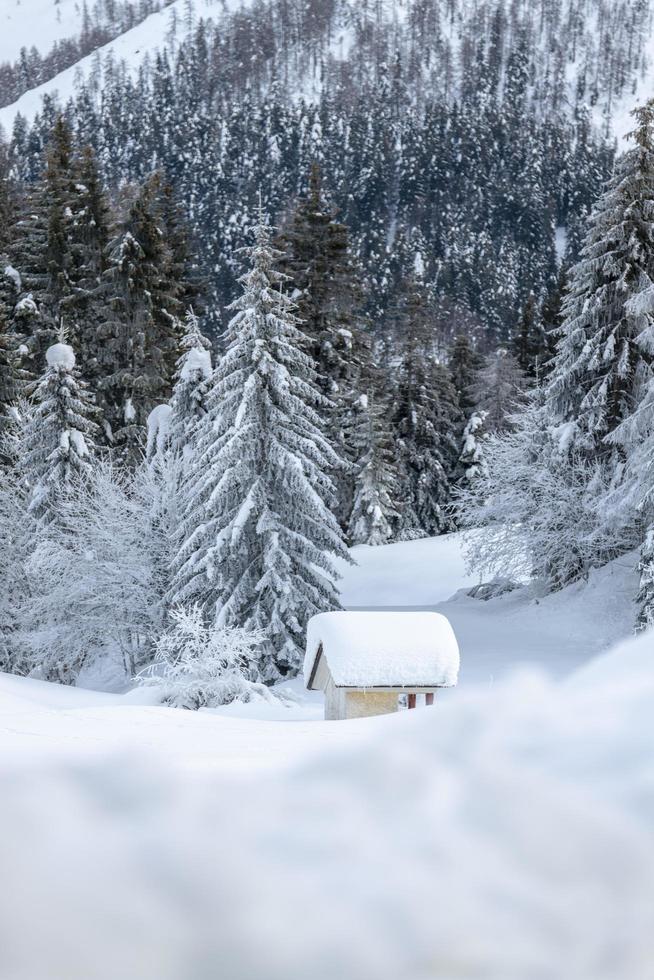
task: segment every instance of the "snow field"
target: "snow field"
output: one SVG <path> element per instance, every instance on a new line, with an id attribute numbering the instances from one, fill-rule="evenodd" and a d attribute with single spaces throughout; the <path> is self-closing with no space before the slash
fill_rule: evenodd
<path id="1" fill-rule="evenodd" d="M 0 977 L 4 980 L 213 980 L 461 980 L 650 980 L 654 951 L 654 727 L 652 723 L 654 635 L 646 635 L 598 657 L 597 653 L 631 627 L 635 555 L 591 574 L 590 581 L 540 599 L 532 586 L 483 603 L 459 591 L 471 584 L 463 565 L 460 535 L 355 551 L 362 563 L 346 572 L 343 597 L 407 609 L 416 597 L 445 613 L 456 627 L 463 668 L 458 689 L 439 693 L 435 708 L 351 722 L 321 722 L 322 697 L 312 694 L 291 707 L 252 704 L 195 712 L 158 707 L 152 690 L 108 695 L 0 674 Z"/>
<path id="2" fill-rule="evenodd" d="M 56 759 L 38 751 L 17 760 L 12 751 L 0 766 L 3 889 L 0 893 L 0 974 L 4 980 L 115 980 L 116 976 L 158 980 L 307 980 L 380 980 L 573 978 L 577 980 L 650 980 L 654 949 L 651 921 L 654 910 L 654 730 L 651 723 L 653 637 L 627 643 L 561 684 L 531 670 L 486 690 L 478 687 L 435 709 L 358 722 L 310 725 L 236 722 L 215 716 L 99 703 L 79 709 L 78 740 Z M 25 687 L 23 726 L 56 726 L 58 715 L 76 716 L 78 708 L 54 708 L 48 686 L 10 680 L 11 696 L 1 679 L 2 727 Z M 131 750 L 88 753 L 89 735 L 124 725 L 130 711 L 137 717 Z M 255 772 L 229 764 L 248 728 L 250 744 L 267 745 L 271 765 Z M 155 747 L 151 736 L 159 725 L 171 726 L 167 739 Z M 279 766 L 284 750 L 295 764 Z M 334 742 L 311 733 L 335 732 Z"/>

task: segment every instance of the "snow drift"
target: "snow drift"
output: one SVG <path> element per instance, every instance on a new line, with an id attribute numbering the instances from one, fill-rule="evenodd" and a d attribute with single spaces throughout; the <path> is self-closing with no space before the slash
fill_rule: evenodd
<path id="1" fill-rule="evenodd" d="M 4 759 L 0 765 L 2 891 L 0 895 L 0 975 L 6 980 L 138 977 L 142 980 L 307 980 L 392 980 L 438 978 L 649 980 L 654 959 L 654 725 L 654 638 L 651 634 L 620 647 L 559 685 L 532 671 L 434 708 L 365 722 L 313 725 L 319 741 L 331 732 L 356 734 L 348 748 L 314 749 L 299 766 L 262 774 L 256 783 L 178 758 L 172 768 L 165 752 L 125 752 L 102 760 L 80 752 L 51 762 Z M 95 714 L 138 711 L 143 737 L 164 709 L 96 707 Z M 229 721 L 204 714 L 201 741 L 229 738 Z M 270 731 L 247 721 L 253 739 Z M 301 737 L 292 723 L 281 727 L 291 740 Z M 173 726 L 180 713 L 168 712 Z"/>

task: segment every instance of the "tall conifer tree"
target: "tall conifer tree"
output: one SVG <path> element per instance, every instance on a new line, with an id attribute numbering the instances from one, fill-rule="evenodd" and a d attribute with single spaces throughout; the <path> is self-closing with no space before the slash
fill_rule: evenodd
<path id="1" fill-rule="evenodd" d="M 172 598 L 174 602 L 199 601 L 215 623 L 263 630 L 266 638 L 261 651 L 260 674 L 267 681 L 298 671 L 307 621 L 313 613 L 338 607 L 333 557 L 346 554 L 338 524 L 329 509 L 335 493 L 331 475 L 341 464 L 324 435 L 320 416 L 325 404 L 317 389 L 315 371 L 290 300 L 282 290 L 284 278 L 276 269 L 280 254 L 271 244 L 271 231 L 260 214 L 254 245 L 244 251 L 251 266 L 241 279 L 243 294 L 232 306 L 235 314 L 226 332 L 227 349 L 214 374 L 208 400 L 208 411 L 200 425 L 196 463 L 188 481 L 189 497 Z"/>
<path id="2" fill-rule="evenodd" d="M 354 449 L 347 444 L 348 419 L 361 392 L 360 377 L 369 356 L 369 343 L 364 331 L 360 307 L 362 297 L 349 252 L 347 227 L 336 220 L 334 210 L 324 199 L 319 166 L 312 165 L 308 194 L 301 198 L 278 239 L 281 255 L 280 268 L 288 278 L 289 291 L 293 297 L 306 339 L 305 347 L 316 366 L 318 385 L 330 402 L 325 409 L 329 437 L 341 456 L 351 458 Z M 340 497 L 349 495 L 346 487 L 342 485 Z M 347 509 L 348 501 L 342 502 L 342 507 Z"/>
<path id="3" fill-rule="evenodd" d="M 619 161 L 613 179 L 592 212 L 580 262 L 571 269 L 557 351 L 547 389 L 547 400 L 554 418 L 574 424 L 574 447 L 592 458 L 611 455 L 611 445 L 623 444 L 624 426 L 634 412 L 650 378 L 654 350 L 654 140 L 654 99 L 634 111 L 637 124 L 633 134 L 635 145 Z"/>
<path id="4" fill-rule="evenodd" d="M 154 407 L 170 399 L 182 327 L 174 313 L 178 300 L 178 286 L 171 274 L 171 255 L 167 244 L 159 200 L 160 178 L 156 173 L 140 188 L 132 204 L 125 226 L 112 245 L 109 266 L 104 275 L 105 315 L 101 330 L 103 341 L 101 351 L 99 393 L 107 426 L 107 437 L 127 465 L 135 466 L 142 456 L 147 418 Z"/>
<path id="5" fill-rule="evenodd" d="M 71 482 L 88 471 L 94 451 L 97 428 L 95 421 L 95 408 L 75 368 L 75 356 L 71 346 L 59 341 L 46 351 L 47 366 L 35 389 L 34 397 L 35 407 L 24 430 L 24 458 L 18 462 L 29 488 L 29 510 L 38 519 L 48 523 L 56 518 L 60 495 Z"/>
<path id="6" fill-rule="evenodd" d="M 401 489 L 390 419 L 390 406 L 388 397 L 384 395 L 384 376 L 380 370 L 371 366 L 367 370 L 365 389 L 357 404 L 357 414 L 353 420 L 353 443 L 357 450 L 354 496 L 347 531 L 349 544 L 354 544 L 380 545 L 389 543 L 396 536 L 400 514 L 398 499 Z"/>

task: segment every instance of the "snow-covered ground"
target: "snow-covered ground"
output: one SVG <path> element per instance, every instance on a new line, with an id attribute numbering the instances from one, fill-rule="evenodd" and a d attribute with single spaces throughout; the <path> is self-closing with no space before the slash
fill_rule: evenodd
<path id="1" fill-rule="evenodd" d="M 184 37 L 187 29 L 186 12 L 188 8 L 188 0 L 175 0 L 170 5 L 151 15 L 129 30 L 41 85 L 28 91 L 15 102 L 0 109 L 0 126 L 7 133 L 11 133 L 15 117 L 18 113 L 31 120 L 39 112 L 45 95 L 57 95 L 64 104 L 75 92 L 81 79 L 88 79 L 91 74 L 100 78 L 103 66 L 109 61 L 122 61 L 136 72 L 147 54 L 175 44 Z M 4 43 L 0 49 L 5 51 L 4 60 L 14 60 L 18 58 L 23 37 L 40 13 L 44 12 L 44 25 L 50 25 L 53 19 L 49 13 L 52 0 L 21 0 L 20 17 L 10 5 L 11 19 L 7 19 Z M 80 4 L 76 2 L 71 11 L 72 0 L 65 0 L 66 21 L 73 29 L 60 26 L 50 34 L 48 26 L 39 27 L 34 36 L 42 39 L 39 47 L 42 53 L 48 51 L 56 38 L 77 34 Z M 215 17 L 243 6 L 242 0 L 193 0 L 193 24 L 200 17 Z M 4 4 L 12 5 L 15 0 L 0 0 L 0 8 L 4 13 Z M 4 14 L 0 13 L 0 26 Z"/>
<path id="2" fill-rule="evenodd" d="M 526 664 L 535 664 L 555 677 L 562 677 L 631 632 L 636 615 L 632 599 L 637 590 L 636 554 L 622 557 L 604 568 L 592 572 L 588 582 L 570 586 L 560 593 L 541 599 L 535 586 L 529 585 L 488 602 L 468 597 L 467 592 L 480 580 L 466 571 L 460 534 L 453 535 L 396 544 L 381 548 L 359 547 L 352 552 L 357 564 L 342 567 L 341 598 L 347 608 L 431 609 L 445 614 L 455 628 L 461 650 L 460 684 L 491 684 L 510 670 Z"/>
<path id="3" fill-rule="evenodd" d="M 651 980 L 654 960 L 654 724 L 654 637 L 647 636 L 598 657 L 598 652 L 631 628 L 634 562 L 626 558 L 593 575 L 588 583 L 540 600 L 526 588 L 484 603 L 459 592 L 472 584 L 463 567 L 458 536 L 356 551 L 360 564 L 345 573 L 343 599 L 360 607 L 437 608 L 453 621 L 461 643 L 462 683 L 431 709 L 351 722 L 321 722 L 319 696 L 261 718 L 261 709 L 188 712 L 147 704 L 152 693 L 104 694 L 0 675 L 0 977 L 4 980 L 284 980 L 455 980 L 562 980 Z"/>
<path id="4" fill-rule="evenodd" d="M 48 53 L 56 41 L 78 36 L 82 30 L 83 18 L 83 4 L 78 0 L 3 0 L 0 4 L 0 62 L 16 62 L 23 47 L 29 50 L 34 47 L 43 55 Z M 133 0 L 133 6 L 137 8 L 138 0 Z"/>

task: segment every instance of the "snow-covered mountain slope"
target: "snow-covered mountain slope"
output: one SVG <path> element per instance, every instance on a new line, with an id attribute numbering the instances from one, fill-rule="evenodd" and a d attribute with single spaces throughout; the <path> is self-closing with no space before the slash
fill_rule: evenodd
<path id="1" fill-rule="evenodd" d="M 328 5 L 310 4 L 294 15 L 293 5 L 272 1 L 273 19 L 309 24 L 314 36 L 287 41 L 282 32 L 279 49 L 271 57 L 297 97 L 314 98 L 322 87 L 326 64 L 350 74 L 363 58 L 392 60 L 389 52 L 411 59 L 416 37 L 434 45 L 421 69 L 423 91 L 447 98 L 462 87 L 466 62 L 473 62 L 472 48 L 485 49 L 490 66 L 496 57 L 502 74 L 507 72 L 509 51 L 527 50 L 530 81 L 536 106 L 551 103 L 559 113 L 581 100 L 591 107 L 597 126 L 622 138 L 631 127 L 630 110 L 654 91 L 654 20 L 648 0 L 635 4 L 625 0 L 514 0 L 509 8 L 492 0 L 428 0 L 381 0 L 373 5 L 346 0 L 336 0 Z M 175 48 L 191 26 L 203 18 L 215 21 L 248 9 L 249 0 L 158 0 L 169 5 L 1 110 L 0 122 L 9 132 L 17 112 L 31 119 L 40 108 L 42 96 L 57 94 L 63 102 L 73 94 L 80 80 L 93 76 L 94 85 L 102 87 L 102 74 L 98 66 L 108 58 L 126 62 L 127 70 L 136 71 L 145 58 L 166 47 Z M 44 52 L 56 41 L 79 33 L 82 7 L 74 0 L 5 0 L 7 32 L 0 39 L 0 59 L 17 61 L 22 45 L 33 45 Z M 309 58 L 297 58 L 297 45 L 305 45 Z M 253 52 L 253 63 L 262 56 Z"/>
<path id="2" fill-rule="evenodd" d="M 187 0 L 173 0 L 173 2 L 147 17 L 132 28 L 41 85 L 28 91 L 12 104 L 0 109 L 0 123 L 6 134 L 10 133 L 17 113 L 31 121 L 41 107 L 44 96 L 56 96 L 64 104 L 73 94 L 82 79 L 87 79 L 93 74 L 98 86 L 102 86 L 102 72 L 108 62 L 124 63 L 128 71 L 137 72 L 144 59 L 159 50 L 175 47 L 198 17 L 241 7 L 241 0 L 193 0 L 193 15 L 190 24 L 186 16 L 188 8 Z M 17 58 L 20 50 L 14 48 L 5 55 L 9 59 Z M 28 4 L 49 3 L 51 0 L 22 0 Z M 49 35 L 45 28 L 41 33 L 45 39 Z M 14 42 L 7 41 L 6 48 Z"/>
<path id="3" fill-rule="evenodd" d="M 78 0 L 2 0 L 0 7 L 0 62 L 7 61 L 14 62 L 18 60 L 21 49 L 34 47 L 42 53 L 46 53 L 56 42 L 73 37 L 79 34 L 83 26 L 83 4 Z M 138 0 L 132 0 L 133 6 L 137 6 Z"/>

